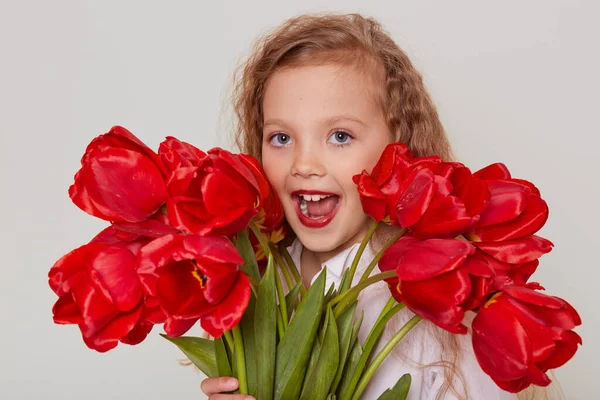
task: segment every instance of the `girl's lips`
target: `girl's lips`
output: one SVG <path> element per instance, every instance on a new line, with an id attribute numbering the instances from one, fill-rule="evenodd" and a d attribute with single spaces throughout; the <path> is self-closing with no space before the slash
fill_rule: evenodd
<path id="1" fill-rule="evenodd" d="M 306 227 L 315 229 L 324 227 L 328 225 L 334 218 L 340 208 L 341 198 L 339 195 L 332 193 L 319 191 L 309 190 L 304 190 L 300 191 L 296 191 L 292 193 L 292 199 L 296 210 L 297 216 L 300 222 Z M 334 209 L 330 213 L 319 218 L 315 219 L 310 218 L 304 215 L 300 209 L 300 194 L 323 195 L 327 195 L 339 197 L 337 203 Z"/>

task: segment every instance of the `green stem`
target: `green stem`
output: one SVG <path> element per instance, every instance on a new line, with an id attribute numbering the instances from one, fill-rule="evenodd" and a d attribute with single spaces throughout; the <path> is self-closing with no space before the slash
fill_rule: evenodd
<path id="1" fill-rule="evenodd" d="M 392 237 L 383 247 L 377 254 L 364 272 L 360 279 L 360 283 L 361 282 L 368 278 L 370 274 L 377 264 L 380 259 L 388 248 L 392 245 L 398 240 L 405 235 L 408 229 L 403 228 Z"/>
<path id="2" fill-rule="evenodd" d="M 228 346 L 231 352 L 234 353 L 234 339 L 231 332 L 229 331 L 224 331 L 224 336 L 226 340 Z"/>
<path id="3" fill-rule="evenodd" d="M 283 320 L 281 315 L 281 311 L 282 310 L 278 309 L 276 311 L 276 322 L 277 328 L 279 335 L 280 341 L 283 337 L 285 332 L 283 324 Z"/>
<path id="4" fill-rule="evenodd" d="M 232 329 L 234 340 L 235 346 L 235 350 L 234 354 L 236 358 L 237 368 L 237 376 L 239 383 L 239 390 L 241 394 L 248 394 L 246 371 L 245 359 L 243 339 L 239 325 L 237 325 Z"/>
<path id="5" fill-rule="evenodd" d="M 266 239 L 264 235 L 260 229 L 256 224 L 254 220 L 251 220 L 249 224 L 250 229 L 252 230 L 259 242 L 265 254 L 265 257 L 268 258 L 270 251 L 267 240 Z"/>
<path id="6" fill-rule="evenodd" d="M 336 318 L 345 310 L 347 306 L 353 303 L 356 299 L 361 290 L 362 290 L 370 285 L 383 280 L 395 277 L 396 275 L 396 271 L 388 271 L 375 275 L 369 278 L 353 287 L 349 290 L 339 295 L 330 301 L 329 305 L 332 306 L 337 304 L 334 310 L 334 315 Z"/>
<path id="7" fill-rule="evenodd" d="M 423 318 L 421 316 L 415 315 L 398 331 L 384 347 L 369 366 L 359 382 L 356 390 L 353 395 L 352 400 L 358 400 L 377 369 L 383 361 L 403 337 Z"/>
<path id="8" fill-rule="evenodd" d="M 357 267 L 361 257 L 369 241 L 373 235 L 379 224 L 377 221 L 373 220 L 370 225 L 368 230 L 360 245 L 358 250 L 354 258 L 348 275 L 348 279 L 344 283 L 344 287 L 340 288 L 340 291 L 343 292 L 347 290 L 352 284 L 353 278 L 356 272 Z"/>
<path id="9" fill-rule="evenodd" d="M 349 384 L 345 392 L 347 394 L 340 400 L 347 400 L 349 399 L 358 383 L 364 369 L 370 357 L 372 352 L 378 341 L 388 321 L 401 310 L 406 306 L 402 303 L 397 303 L 393 297 L 391 297 L 379 316 L 376 322 L 373 326 L 363 345 L 363 352 L 355 368 Z"/>
<path id="10" fill-rule="evenodd" d="M 281 281 L 280 274 L 275 270 L 275 278 L 276 288 L 279 300 L 279 308 L 281 313 L 283 330 L 285 332 L 288 327 L 288 319 L 287 306 L 283 289 Z M 274 253 L 271 254 L 274 255 Z"/>
<path id="11" fill-rule="evenodd" d="M 307 290 L 300 275 L 299 271 L 293 260 L 291 256 L 285 247 L 281 247 L 281 252 L 287 264 L 291 271 L 296 283 L 302 282 L 300 289 L 301 297 L 304 298 L 307 293 Z"/>
<path id="12" fill-rule="evenodd" d="M 273 255 L 276 263 L 282 271 L 285 280 L 289 290 L 291 290 L 295 285 L 293 281 L 287 266 L 277 248 L 272 242 L 268 243 L 271 253 Z"/>

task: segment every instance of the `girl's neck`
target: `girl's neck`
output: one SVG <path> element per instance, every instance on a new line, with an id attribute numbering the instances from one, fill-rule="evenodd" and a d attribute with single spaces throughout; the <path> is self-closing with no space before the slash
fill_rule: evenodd
<path id="1" fill-rule="evenodd" d="M 335 249 L 327 252 L 314 252 L 303 246 L 300 261 L 301 276 L 306 287 L 310 287 L 311 282 L 314 276 L 320 272 L 323 264 L 328 260 L 339 254 L 353 245 L 361 242 L 364 237 L 364 234 L 353 239 L 355 240 L 349 240 Z"/>

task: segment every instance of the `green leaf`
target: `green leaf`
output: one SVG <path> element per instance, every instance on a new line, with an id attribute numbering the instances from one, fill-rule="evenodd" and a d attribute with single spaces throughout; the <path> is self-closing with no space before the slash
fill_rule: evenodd
<path id="1" fill-rule="evenodd" d="M 240 323 L 240 327 L 242 334 L 246 364 L 246 376 L 248 392 L 251 395 L 256 398 L 258 389 L 257 378 L 257 367 L 256 362 L 257 358 L 256 354 L 255 335 L 254 325 L 255 323 L 255 314 L 256 300 L 253 294 L 251 295 L 250 301 Z"/>
<path id="2" fill-rule="evenodd" d="M 337 393 L 337 398 L 343 399 L 346 395 L 347 390 L 354 372 L 362 354 L 362 348 L 359 341 L 357 339 L 353 346 L 345 366 L 342 379 Z"/>
<path id="3" fill-rule="evenodd" d="M 218 376 L 214 341 L 202 338 L 182 336 L 182 337 L 171 338 L 164 334 L 159 335 L 173 343 L 179 348 L 194 365 L 208 377 L 214 377 Z"/>
<path id="4" fill-rule="evenodd" d="M 324 327 L 324 338 L 316 365 L 311 374 L 307 376 L 308 383 L 305 387 L 301 396 L 300 400 L 320 400 L 327 397 L 336 374 L 339 364 L 339 338 L 336 324 L 331 307 L 328 307 Z"/>
<path id="5" fill-rule="evenodd" d="M 299 292 L 303 282 L 299 282 L 292 290 L 288 292 L 286 296 L 285 296 L 288 314 L 288 320 L 290 319 L 297 305 L 299 300 L 298 297 Z"/>
<path id="6" fill-rule="evenodd" d="M 282 400 L 297 399 L 300 393 L 306 369 L 323 311 L 326 270 L 324 269 L 310 288 L 305 298 L 301 301 L 293 318 L 285 334 L 277 347 L 275 389 L 275 400 Z"/>
<path id="7" fill-rule="evenodd" d="M 218 376 L 234 376 L 229 359 L 225 346 L 223 337 L 214 340 L 215 351 L 217 368 L 218 372 Z"/>
<path id="8" fill-rule="evenodd" d="M 352 306 L 344 311 L 337 320 L 338 331 L 340 348 L 339 367 L 331 388 L 331 392 L 335 392 L 341 380 L 343 371 L 350 348 L 351 340 L 352 340 L 354 316 L 356 309 L 356 301 Z"/>
<path id="9" fill-rule="evenodd" d="M 403 375 L 391 389 L 387 389 L 377 400 L 404 400 L 407 398 L 411 384 L 411 375 L 407 373 Z"/>
<path id="10" fill-rule="evenodd" d="M 350 271 L 350 269 L 348 268 L 344 270 L 340 284 L 339 284 L 335 294 L 336 296 L 340 294 L 343 289 L 347 284 L 346 281 L 348 280 L 348 276 Z"/>
<path id="11" fill-rule="evenodd" d="M 237 236 L 234 240 L 234 244 L 240 254 L 244 260 L 244 264 L 239 267 L 250 279 L 254 283 L 259 282 L 261 278 L 256 259 L 256 256 L 252 245 L 249 239 L 248 232 L 247 228 L 239 232 Z"/>
<path id="12" fill-rule="evenodd" d="M 334 393 L 330 393 L 327 398 L 326 400 L 336 400 L 336 395 Z"/>
<path id="13" fill-rule="evenodd" d="M 361 315 L 357 321 L 354 324 L 352 331 L 351 341 L 350 346 L 349 348 L 353 348 L 358 336 L 359 331 L 363 321 L 364 315 L 364 311 L 365 310 L 361 311 Z"/>
<path id="14" fill-rule="evenodd" d="M 277 306 L 273 259 L 269 256 L 269 261 L 264 275 L 259 285 L 254 320 L 256 357 L 258 392 L 258 398 L 268 400 L 273 399 L 277 342 L 276 343 L 277 325 L 276 318 L 279 311 Z"/>
<path id="15" fill-rule="evenodd" d="M 328 290 L 326 295 L 325 296 L 325 303 L 328 303 L 334 297 L 335 293 L 335 287 L 333 283 L 332 283 Z"/>
<path id="16" fill-rule="evenodd" d="M 321 349 L 321 341 L 317 335 L 317 337 L 314 342 L 314 343 L 306 370 L 305 377 L 310 377 L 313 371 L 316 367 L 319 356 Z M 306 386 L 310 384 L 310 379 L 305 378 L 303 383 L 302 392 L 304 392 Z"/>

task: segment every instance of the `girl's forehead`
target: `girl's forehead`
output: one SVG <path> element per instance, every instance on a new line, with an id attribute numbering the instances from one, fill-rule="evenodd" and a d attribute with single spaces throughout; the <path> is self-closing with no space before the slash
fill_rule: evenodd
<path id="1" fill-rule="evenodd" d="M 271 118 L 282 118 L 281 113 L 299 114 L 303 109 L 313 114 L 348 113 L 367 113 L 380 110 L 376 97 L 377 89 L 375 84 L 369 75 L 349 66 L 326 64 L 322 65 L 293 67 L 282 69 L 275 72 L 268 81 L 263 101 L 264 115 L 265 119 Z"/>

